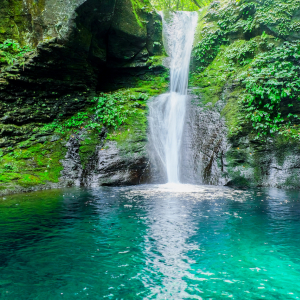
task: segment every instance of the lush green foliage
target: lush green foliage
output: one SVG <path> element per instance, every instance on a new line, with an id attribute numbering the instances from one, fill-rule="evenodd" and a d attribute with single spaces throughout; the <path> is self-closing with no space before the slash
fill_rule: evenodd
<path id="1" fill-rule="evenodd" d="M 197 71 L 202 72 L 212 61 L 217 55 L 219 51 L 221 45 L 226 43 L 229 41 L 223 36 L 225 36 L 223 32 L 219 30 L 212 34 L 209 34 L 198 43 L 195 47 L 193 51 L 193 56 L 196 60 L 198 63 Z"/>
<path id="2" fill-rule="evenodd" d="M 228 46 L 221 46 L 220 52 L 210 65 L 203 72 L 193 74 L 192 79 L 192 84 L 201 87 L 201 93 L 205 101 L 215 103 L 221 98 L 221 93 L 226 82 L 234 80 L 237 89 L 231 92 L 223 112 L 230 118 L 227 118 L 230 134 L 236 134 L 242 130 L 248 124 L 252 127 L 257 136 L 273 135 L 277 133 L 290 137 L 299 137 L 300 93 L 300 66 L 299 62 L 300 48 L 299 44 L 295 44 L 286 42 L 282 46 L 276 47 L 269 41 L 275 38 L 267 38 L 264 33 L 261 37 L 257 37 L 247 41 L 239 40 Z"/>
<path id="3" fill-rule="evenodd" d="M 285 36 L 293 32 L 299 31 L 300 27 L 300 22 L 294 21 L 292 17 L 295 11 L 297 11 L 300 5 L 300 0 L 269 0 L 261 1 L 245 0 L 239 2 L 238 6 L 233 2 L 227 5 L 222 6 L 222 2 L 212 2 L 216 9 L 210 12 L 214 18 L 218 19 L 217 23 L 221 29 L 228 33 L 234 33 L 242 30 L 245 32 L 251 32 L 260 25 L 266 25 L 272 27 L 275 32 L 277 32 L 281 36 Z"/>
<path id="4" fill-rule="evenodd" d="M 292 18 L 295 11 L 299 10 L 300 4 L 300 0 L 284 0 L 286 1 L 278 0 L 265 0 L 262 4 L 258 3 L 254 3 L 256 11 L 256 19 L 257 17 L 256 23 L 260 23 L 268 25 L 273 27 L 278 32 L 280 36 L 285 36 L 290 34 L 293 32 L 299 32 L 300 28 L 300 22 L 296 18 Z"/>
<path id="5" fill-rule="evenodd" d="M 300 106 L 298 101 L 300 85 L 298 80 L 300 73 L 298 59 L 299 45 L 286 43 L 277 48 L 289 36 L 297 36 L 300 27 L 299 16 L 295 13 L 299 10 L 300 0 L 268 0 L 261 2 L 245 0 L 236 2 L 213 2 L 210 6 L 200 25 L 201 34 L 197 40 L 201 41 L 196 46 L 193 53 L 195 65 L 194 69 L 199 74 L 194 76 L 198 80 L 202 77 L 208 86 L 213 80 L 213 72 L 207 79 L 205 75 L 208 66 L 214 61 L 218 65 L 219 60 L 225 60 L 221 65 L 223 72 L 222 78 L 228 78 L 223 82 L 223 86 L 227 80 L 239 80 L 246 90 L 243 94 L 240 84 L 238 95 L 233 96 L 229 102 L 236 103 L 236 106 L 242 108 L 236 115 L 232 130 L 236 133 L 251 123 L 258 136 L 278 133 L 299 138 L 299 120 Z M 268 35 L 265 31 L 261 36 L 261 27 L 268 28 Z M 204 90 L 209 94 L 212 87 L 204 86 Z M 221 54 L 221 59 L 218 55 L 221 49 L 225 49 Z M 235 99 L 240 99 L 244 100 L 238 104 Z M 217 91 L 221 90 L 219 86 L 219 81 Z M 270 37 L 270 31 L 274 33 Z M 236 122 L 240 118 L 239 124 Z"/>
<path id="6" fill-rule="evenodd" d="M 295 113 L 291 113 L 289 108 L 294 106 L 293 111 L 297 110 L 297 105 L 299 111 L 300 89 L 300 66 L 299 62 L 300 54 L 300 44 L 293 44 L 286 42 L 283 46 L 276 48 L 269 52 L 259 55 L 251 65 L 249 69 L 241 75 L 246 88 L 247 93 L 243 100 L 247 113 L 246 117 L 251 121 L 254 128 L 264 135 L 277 132 L 282 133 L 289 133 L 298 134 L 299 115 Z"/>
<path id="7" fill-rule="evenodd" d="M 126 97 L 123 93 L 119 92 L 114 94 L 101 94 L 100 97 L 95 99 L 96 101 L 95 114 L 95 118 L 99 123 L 104 125 L 108 127 L 112 127 L 116 129 L 123 124 L 131 113 L 135 113 L 135 110 L 129 110 L 125 105 L 127 101 Z"/>
<path id="8" fill-rule="evenodd" d="M 150 97 L 146 94 L 142 93 L 132 93 L 128 90 L 111 93 L 102 93 L 93 100 L 94 104 L 87 112 L 80 112 L 65 121 L 55 120 L 51 123 L 46 125 L 42 128 L 43 131 L 54 130 L 59 133 L 64 133 L 71 129 L 77 131 L 82 128 L 91 129 L 96 129 L 100 131 L 103 126 L 110 128 L 116 129 L 127 121 L 129 118 L 137 113 L 137 108 L 142 104 L 139 102 L 145 102 Z"/>
<path id="9" fill-rule="evenodd" d="M 203 27 L 201 41 L 196 45 L 193 52 L 193 56 L 197 63 L 197 71 L 202 72 L 214 59 L 218 53 L 221 45 L 227 45 L 229 41 L 229 35 L 242 30 L 245 34 L 251 32 L 255 24 L 253 15 L 250 14 L 255 4 L 248 1 L 237 8 L 234 2 L 228 5 L 222 6 L 221 2 L 212 2 L 206 15 L 207 20 L 215 20 L 210 24 L 205 24 L 204 29 Z M 242 52 L 247 52 L 247 49 L 241 49 Z M 241 53 L 240 58 L 244 55 Z"/>
<path id="10" fill-rule="evenodd" d="M 300 0 L 288 0 L 283 2 L 282 0 L 267 0 L 261 3 L 250 0 L 244 1 L 238 1 L 238 5 L 234 1 L 226 3 L 222 1 L 218 1 L 212 2 L 206 15 L 205 19 L 211 23 L 205 25 L 202 30 L 202 39 L 196 46 L 193 56 L 198 62 L 198 71 L 201 73 L 216 56 L 221 45 L 226 45 L 228 41 L 228 36 L 236 34 L 243 34 L 251 36 L 254 29 L 258 28 L 262 25 L 271 26 L 278 35 L 284 37 L 292 32 L 298 32 L 300 28 L 300 22 L 294 21 L 292 17 L 294 12 L 300 7 Z M 240 49 L 245 52 L 253 51 L 256 45 L 252 45 L 252 49 Z M 246 46 L 251 47 L 248 43 Z"/>
<path id="11" fill-rule="evenodd" d="M 225 56 L 230 63 L 237 64 L 243 66 L 249 63 L 253 59 L 258 47 L 258 44 L 255 39 L 250 40 L 246 42 L 247 41 L 240 40 L 236 42 L 229 46 L 225 53 Z"/>
<path id="12" fill-rule="evenodd" d="M 152 5 L 159 11 L 165 10 L 182 11 L 193 11 L 198 10 L 202 7 L 207 5 L 213 1 L 210 0 L 151 0 Z"/>
<path id="13" fill-rule="evenodd" d="M 25 63 L 24 62 L 24 55 L 27 53 L 32 51 L 31 47 L 26 46 L 22 47 L 20 45 L 17 41 L 11 39 L 7 39 L 9 40 L 5 40 L 1 45 L 0 43 L 0 65 L 3 64 L 7 65 L 12 65 L 17 62 Z"/>

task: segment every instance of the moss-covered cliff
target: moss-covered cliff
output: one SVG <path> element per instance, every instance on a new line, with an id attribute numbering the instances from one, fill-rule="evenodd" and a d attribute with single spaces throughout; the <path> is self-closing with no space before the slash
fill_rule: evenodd
<path id="1" fill-rule="evenodd" d="M 28 1 L 19 1 L 5 1 L 0 4 L 0 140 L 0 194 L 24 190 L 78 184 L 83 184 L 84 178 L 92 170 L 88 160 L 93 156 L 98 162 L 102 154 L 106 156 L 112 146 L 115 157 L 106 167 L 107 175 L 99 184 L 127 184 L 139 182 L 148 159 L 145 157 L 146 129 L 146 99 L 162 91 L 167 87 L 165 71 L 161 64 L 162 42 L 161 18 L 152 8 L 148 2 L 136 0 L 120 0 Z M 137 159 L 130 155 L 134 142 L 140 146 L 136 151 Z M 132 172 L 128 172 L 114 179 L 115 173 L 132 168 Z M 119 164 L 118 168 L 112 167 L 116 159 Z M 8 17 L 8 22 L 1 21 Z M 98 175 L 102 172 L 98 167 Z"/>
<path id="2" fill-rule="evenodd" d="M 299 59 L 300 49 L 299 44 L 300 16 L 299 1 L 274 0 L 270 1 L 258 1 L 242 0 L 240 1 L 215 1 L 207 8 L 199 12 L 199 20 L 194 51 L 194 68 L 190 85 L 198 88 L 194 91 L 198 98 L 198 104 L 208 111 L 216 111 L 219 115 L 219 120 L 225 119 L 227 128 L 227 135 L 217 135 L 211 140 L 222 140 L 221 147 L 216 147 L 211 151 L 203 169 L 208 168 L 214 165 L 220 172 L 223 179 L 228 185 L 243 186 L 271 186 L 287 188 L 300 188 L 300 145 L 299 141 L 300 129 L 300 108 L 299 103 L 300 89 L 299 80 L 300 70 Z M 209 183 L 214 177 L 213 171 L 203 180 Z M 205 152 L 205 146 L 201 151 Z"/>

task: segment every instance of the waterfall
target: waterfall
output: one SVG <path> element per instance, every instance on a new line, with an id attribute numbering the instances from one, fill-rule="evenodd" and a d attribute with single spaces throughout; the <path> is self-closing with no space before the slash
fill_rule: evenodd
<path id="1" fill-rule="evenodd" d="M 171 13 L 166 16 L 162 15 L 163 19 L 163 26 L 164 42 L 166 50 L 170 58 L 170 92 L 159 96 L 152 101 L 149 105 L 149 117 L 150 137 L 155 153 L 163 167 L 166 174 L 168 183 L 180 183 L 180 151 L 185 117 L 188 81 L 190 60 L 194 37 L 198 16 L 197 12 L 177 12 Z"/>

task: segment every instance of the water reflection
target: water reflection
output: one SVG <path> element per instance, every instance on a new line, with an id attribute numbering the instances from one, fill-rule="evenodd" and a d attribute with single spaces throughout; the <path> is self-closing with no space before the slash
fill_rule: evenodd
<path id="1" fill-rule="evenodd" d="M 298 192 L 272 190 L 234 191 L 226 188 L 182 185 L 146 185 L 137 187 L 92 189 L 88 190 L 72 189 L 46 193 L 27 194 L 0 200 L 0 299 L 7 299 L 95 299 L 264 299 L 298 299 L 300 292 L 300 257 L 299 253 L 300 229 L 300 198 Z"/>
<path id="2" fill-rule="evenodd" d="M 167 191 L 154 195 L 156 201 L 148 212 L 148 217 L 149 228 L 147 232 L 146 241 L 147 266 L 149 270 L 153 274 L 155 279 L 158 277 L 162 278 L 160 285 L 150 284 L 151 292 L 150 297 L 157 299 L 182 299 L 189 296 L 185 291 L 187 284 L 184 278 L 188 273 L 192 261 L 185 254 L 186 250 L 196 248 L 196 244 L 188 244 L 187 240 L 191 235 L 195 233 L 195 229 L 188 219 L 188 213 L 185 205 L 180 200 L 176 192 Z M 146 273 L 144 279 L 152 278 Z"/>

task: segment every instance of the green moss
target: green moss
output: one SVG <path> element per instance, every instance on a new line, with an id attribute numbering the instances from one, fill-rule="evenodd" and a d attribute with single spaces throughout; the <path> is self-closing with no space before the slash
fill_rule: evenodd
<path id="1" fill-rule="evenodd" d="M 48 125 L 34 123 L 27 127 L 26 132 L 27 140 L 20 142 L 13 140 L 12 147 L 0 149 L 0 186 L 1 192 L 7 190 L 13 191 L 21 188 L 30 188 L 49 183 L 55 183 L 59 182 L 60 174 L 62 167 L 60 160 L 64 159 L 66 152 L 65 141 L 68 140 L 71 134 L 81 134 L 78 138 L 79 146 L 79 151 L 82 167 L 85 168 L 89 160 L 95 153 L 97 147 L 101 146 L 106 147 L 104 138 L 99 135 L 104 125 L 108 130 L 109 133 L 106 141 L 116 141 L 121 153 L 125 155 L 134 155 L 144 150 L 147 137 L 147 102 L 150 97 L 160 94 L 166 91 L 168 87 L 168 74 L 163 68 L 159 69 L 159 63 L 152 71 L 135 78 L 130 83 L 134 88 L 120 89 L 110 93 L 111 97 L 104 98 L 110 100 L 116 96 L 112 109 L 116 109 L 121 111 L 122 118 L 122 124 L 118 124 L 117 128 L 106 123 L 102 123 L 104 119 L 101 115 L 97 102 L 90 101 L 84 110 L 67 119 L 58 119 Z M 20 134 L 23 133 L 24 126 L 1 125 L 0 129 Z M 51 143 L 50 140 L 56 140 Z"/>
<path id="2" fill-rule="evenodd" d="M 115 99 L 118 102 L 114 102 L 114 109 L 120 109 L 121 116 L 126 116 L 122 122 L 122 124 L 116 128 L 112 126 L 108 126 L 108 134 L 106 140 L 109 141 L 115 141 L 122 153 L 126 153 L 126 155 L 132 155 L 140 151 L 140 147 L 147 141 L 147 104 L 149 97 L 155 96 L 165 92 L 168 87 L 168 75 L 165 71 L 160 74 L 158 75 L 149 74 L 145 75 L 143 79 L 138 79 L 135 83 L 133 88 L 121 89 L 117 90 L 110 94 L 109 100 Z M 97 146 L 101 146 L 106 150 L 105 141 L 104 145 L 100 145 L 99 130 L 96 129 L 85 132 L 83 141 L 80 141 L 79 153 L 83 169 L 89 160 L 95 153 Z M 93 107 L 90 107 L 86 115 L 90 115 L 94 112 Z M 99 124 L 98 129 L 102 129 L 103 124 Z M 77 124 L 74 128 L 78 128 Z"/>
<path id="3" fill-rule="evenodd" d="M 145 25 L 143 24 L 145 20 L 143 19 L 141 15 L 141 11 L 148 11 L 151 9 L 151 5 L 149 1 L 147 0 L 142 1 L 140 0 L 130 0 L 132 5 L 134 15 L 135 15 L 137 22 L 139 25 L 139 26 L 143 28 Z"/>
<path id="4" fill-rule="evenodd" d="M 130 90 L 133 92 L 142 93 L 146 93 L 150 96 L 156 96 L 167 91 L 169 84 L 168 78 L 169 76 L 168 72 L 163 71 L 160 75 L 146 75 L 146 80 L 139 80 L 135 83 L 135 87 Z"/>
<path id="5" fill-rule="evenodd" d="M 3 0 L 5 1 L 1 1 L 0 8 L 1 15 L 0 22 L 0 42 L 2 42 L 7 39 L 14 39 L 18 41 L 20 41 L 20 31 L 15 21 L 14 15 L 15 16 L 22 15 L 23 8 L 23 4 L 22 1 L 14 0 L 9 1 L 7 0 Z"/>
<path id="6" fill-rule="evenodd" d="M 226 125 L 228 126 L 229 130 L 229 136 L 233 133 L 237 132 L 237 131 L 241 130 L 241 116 L 242 118 L 241 112 L 241 108 L 239 102 L 239 96 L 242 91 L 242 89 L 237 89 L 239 90 L 236 90 L 232 93 L 230 95 L 227 99 L 227 103 L 222 111 L 221 115 L 225 117 L 226 119 Z"/>
<path id="7" fill-rule="evenodd" d="M 162 66 L 163 64 L 164 59 L 168 58 L 166 57 L 168 56 L 159 55 L 161 56 L 155 56 L 149 57 L 148 61 L 147 62 L 148 66 L 149 64 L 149 69 L 151 69 Z"/>
<path id="8" fill-rule="evenodd" d="M 241 100 L 245 89 L 240 81 L 241 74 L 248 70 L 251 64 L 257 56 L 264 52 L 268 51 L 274 47 L 273 40 L 274 42 L 274 37 L 269 36 L 264 33 L 263 36 L 258 36 L 248 41 L 244 40 L 238 40 L 229 45 L 224 45 L 219 48 L 217 56 L 212 61 L 201 73 L 194 72 L 191 77 L 190 85 L 198 88 L 195 92 L 201 96 L 203 104 L 212 103 L 213 105 L 223 97 L 226 103 L 221 115 L 225 117 L 228 128 L 229 137 L 243 131 L 246 123 L 245 114 Z"/>
<path id="9" fill-rule="evenodd" d="M 225 85 L 228 81 L 232 75 L 232 71 L 225 58 L 224 55 L 226 48 L 224 45 L 221 50 L 217 56 L 207 68 L 203 72 L 199 73 L 193 73 L 190 80 L 190 85 L 198 88 L 195 93 L 199 93 L 203 99 L 203 103 L 206 104 L 210 102 L 214 105 L 219 99 Z"/>
<path id="10" fill-rule="evenodd" d="M 83 169 L 84 169 L 89 159 L 95 152 L 96 148 L 99 144 L 99 132 L 94 130 L 93 131 L 87 132 L 84 137 L 84 140 L 80 142 L 79 153 Z"/>
<path id="11" fill-rule="evenodd" d="M 140 143 L 144 143 L 147 139 L 147 102 L 149 97 L 142 97 L 143 94 L 148 96 L 147 92 L 141 92 L 141 88 L 137 90 L 135 88 L 127 90 L 128 96 L 127 108 L 134 106 L 134 113 L 130 114 L 126 120 L 123 125 L 116 130 L 110 130 L 107 139 L 113 141 L 117 142 L 118 147 L 121 151 L 127 155 L 132 155 L 140 151 Z"/>
<path id="12" fill-rule="evenodd" d="M 137 109 L 137 110 L 136 114 L 130 117 L 122 127 L 117 130 L 111 131 L 107 139 L 112 140 L 117 142 L 119 146 L 124 147 L 129 146 L 133 146 L 128 144 L 132 142 L 132 140 L 139 141 L 145 141 L 147 128 L 147 115 L 146 110 L 145 112 L 146 106 L 143 110 L 142 108 Z"/>
<path id="13" fill-rule="evenodd" d="M 208 7 L 208 6 L 198 11 L 198 21 L 195 33 L 194 41 L 194 45 L 196 45 L 203 39 L 203 35 L 204 27 L 205 27 L 207 23 L 206 24 L 205 16 L 209 8 Z"/>
<path id="14" fill-rule="evenodd" d="M 34 145 L 26 149 L 17 149 L 10 153 L 5 155 L 0 158 L 0 187 L 7 187 L 7 183 L 14 185 L 25 187 L 29 187 L 48 182 L 58 182 L 62 168 L 60 161 L 64 156 L 67 150 L 62 146 L 60 142 L 49 142 L 47 143 Z"/>
<path id="15" fill-rule="evenodd" d="M 40 18 L 45 6 L 45 0 L 41 0 L 37 1 L 33 0 L 24 1 L 16 0 L 3 0 L 0 4 L 0 12 L 1 16 L 0 21 L 0 43 L 7 39 L 13 39 L 19 42 L 23 46 L 27 45 L 30 46 L 37 44 L 36 37 L 27 29 L 32 27 L 31 20 L 34 19 Z M 33 17 L 31 18 L 28 17 L 29 13 Z"/>
<path id="16" fill-rule="evenodd" d="M 147 75 L 147 80 L 138 80 L 136 83 L 134 88 L 128 89 L 125 91 L 128 100 L 125 106 L 128 110 L 134 108 L 134 113 L 130 114 L 122 126 L 116 130 L 110 130 L 107 139 L 113 141 L 117 142 L 118 147 L 124 152 L 130 155 L 140 151 L 140 147 L 144 147 L 147 140 L 147 104 L 149 97 L 156 96 L 167 91 L 168 85 L 168 74 L 165 72 L 159 75 Z"/>

